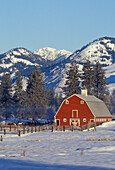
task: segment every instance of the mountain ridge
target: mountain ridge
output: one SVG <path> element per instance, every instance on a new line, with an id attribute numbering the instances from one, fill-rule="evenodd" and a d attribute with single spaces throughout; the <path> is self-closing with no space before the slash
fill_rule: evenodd
<path id="1" fill-rule="evenodd" d="M 73 60 L 76 60 L 78 64 L 80 72 L 82 69 L 83 65 L 88 58 L 94 66 L 97 61 L 99 61 L 102 65 L 103 67 L 106 72 L 107 77 L 107 81 L 111 83 L 111 88 L 109 87 L 111 89 L 112 89 L 115 82 L 115 72 L 114 67 L 111 66 L 115 64 L 115 38 L 109 37 L 102 37 L 91 42 L 84 46 L 79 50 L 77 50 L 73 53 L 69 52 L 65 50 L 57 50 L 49 47 L 45 47 L 42 49 L 37 50 L 34 52 L 32 52 L 22 47 L 12 49 L 6 52 L 7 53 L 0 54 L 0 78 L 3 74 L 4 71 L 9 72 L 12 77 L 14 83 L 16 77 L 17 71 L 20 70 L 22 76 L 25 81 L 33 69 L 37 66 L 40 68 L 43 73 L 44 77 L 44 83 L 46 84 L 46 88 L 54 88 L 56 93 L 58 93 L 61 91 L 60 87 L 64 86 L 64 84 L 66 80 L 66 72 L 69 68 L 70 64 Z M 110 72 L 106 70 L 111 70 L 112 67 L 113 72 Z"/>

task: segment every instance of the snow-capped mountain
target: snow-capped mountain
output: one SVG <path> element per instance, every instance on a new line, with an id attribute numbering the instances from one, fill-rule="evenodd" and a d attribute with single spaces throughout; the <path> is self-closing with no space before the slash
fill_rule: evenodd
<path id="1" fill-rule="evenodd" d="M 34 54 L 30 51 L 24 48 L 17 48 L 13 49 L 5 53 L 0 55 L 0 76 L 2 76 L 3 72 L 10 72 L 8 73 L 12 74 L 12 78 L 15 78 L 15 74 L 19 69 L 21 73 L 24 77 L 29 75 L 31 71 L 35 68 L 35 66 L 43 67 L 44 65 L 47 66 L 48 66 L 48 60 L 47 62 L 42 58 L 38 55 Z"/>
<path id="2" fill-rule="evenodd" d="M 42 57 L 43 59 L 48 60 L 55 61 L 55 63 L 62 61 L 68 58 L 72 53 L 63 49 L 64 50 L 57 50 L 53 48 L 48 47 L 44 47 L 46 48 L 39 49 L 34 52 L 34 54 L 36 54 Z"/>
<path id="3" fill-rule="evenodd" d="M 84 63 L 87 61 L 85 60 L 89 60 L 94 64 L 98 61 L 103 65 L 106 73 L 108 83 L 112 84 L 108 86 L 111 91 L 114 87 L 115 89 L 115 77 L 113 77 L 114 74 L 115 76 L 115 71 L 114 72 L 109 74 L 108 72 L 112 69 L 115 70 L 114 64 L 115 62 L 115 38 L 109 38 L 105 37 L 96 40 L 91 43 L 90 43 L 79 50 L 76 51 L 65 60 L 64 59 L 63 63 L 59 63 L 53 66 L 51 66 L 45 74 L 46 75 L 44 80 L 47 85 L 47 87 L 51 88 L 54 87 L 56 92 L 60 92 L 61 90 L 60 86 L 61 87 L 63 87 L 65 83 L 66 77 L 66 73 L 69 68 L 70 64 L 73 60 L 76 60 L 79 66 L 79 70 L 81 71 Z M 113 80 L 111 83 L 111 74 L 113 74 L 112 77 L 112 81 Z M 107 70 L 106 67 L 108 68 Z M 108 67 L 106 66 L 110 66 Z"/>
<path id="4" fill-rule="evenodd" d="M 114 63 L 115 63 L 115 38 L 112 38 L 104 37 L 99 39 L 98 39 L 90 43 L 82 48 L 80 49 L 82 50 L 78 50 L 71 55 L 70 60 L 74 60 L 74 59 L 78 61 L 76 62 L 83 63 L 87 60 L 90 60 L 94 65 L 98 60 L 103 66 L 105 66 L 103 65 L 108 66 Z"/>
<path id="5" fill-rule="evenodd" d="M 106 75 L 106 79 L 109 84 L 108 87 L 110 91 L 111 92 L 114 88 L 115 90 L 115 63 L 110 66 L 108 66 L 104 68 Z"/>
<path id="6" fill-rule="evenodd" d="M 111 38 L 105 37 L 96 40 L 90 43 L 79 50 L 75 51 L 72 55 L 72 53 L 65 50 L 58 50 L 47 47 L 47 48 L 40 49 L 34 52 L 32 52 L 24 48 L 16 48 L 9 51 L 5 53 L 0 55 L 0 78 L 3 74 L 3 72 L 9 72 L 14 83 L 16 76 L 18 70 L 20 70 L 23 80 L 24 89 L 25 89 L 26 83 L 27 78 L 33 70 L 34 70 L 35 66 L 39 66 L 43 73 L 44 77 L 44 83 L 46 84 L 46 88 L 54 88 L 56 93 L 60 93 L 61 89 L 60 87 L 63 87 L 65 83 L 66 79 L 66 73 L 69 68 L 70 64 L 73 60 L 76 60 L 78 64 L 80 72 L 82 69 L 83 65 L 88 58 L 94 65 L 98 60 L 102 65 L 106 73 L 107 81 L 109 83 L 108 87 L 111 91 L 115 86 L 115 38 Z"/>

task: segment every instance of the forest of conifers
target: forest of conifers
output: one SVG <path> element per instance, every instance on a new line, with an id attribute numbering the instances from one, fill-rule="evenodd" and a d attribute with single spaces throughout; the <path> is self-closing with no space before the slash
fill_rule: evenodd
<path id="1" fill-rule="evenodd" d="M 88 94 L 93 95 L 104 101 L 107 106 L 111 112 L 111 113 L 115 113 L 115 106 L 113 105 L 115 98 L 115 89 L 111 95 L 110 96 L 109 92 L 107 88 L 107 84 L 104 70 L 99 62 L 97 62 L 95 66 L 91 65 L 90 61 L 88 59 L 86 62 L 83 66 L 82 72 L 79 72 L 78 67 L 78 66 L 75 60 L 71 63 L 70 68 L 66 73 L 66 79 L 64 87 L 60 87 L 62 92 L 56 95 L 54 89 L 47 89 L 45 88 L 45 84 L 43 82 L 43 77 L 42 73 L 38 67 L 37 67 L 33 70 L 28 78 L 27 83 L 27 87 L 25 91 L 23 89 L 22 84 L 22 80 L 20 72 L 17 72 L 17 76 L 16 78 L 15 85 L 13 85 L 12 81 L 9 74 L 5 72 L 4 73 L 2 77 L 0 88 L 0 115 L 5 117 L 6 119 L 12 115 L 17 116 L 15 117 L 25 118 L 32 117 L 33 119 L 46 117 L 51 120 L 53 120 L 55 114 L 60 105 L 64 98 L 65 98 L 75 93 L 79 94 L 81 90 L 81 88 L 86 88 L 88 92 Z"/>

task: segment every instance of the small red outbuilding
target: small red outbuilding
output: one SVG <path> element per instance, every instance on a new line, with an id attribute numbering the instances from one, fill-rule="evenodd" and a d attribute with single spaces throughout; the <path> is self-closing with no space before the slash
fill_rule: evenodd
<path id="1" fill-rule="evenodd" d="M 93 122 L 97 122 L 101 123 L 109 121 L 112 121 L 112 117 L 109 111 L 104 103 L 104 102 L 92 95 L 87 95 L 87 93 L 84 89 L 84 91 L 82 91 L 82 95 L 76 94 L 74 94 L 63 101 L 57 112 L 55 116 L 55 121 L 57 126 L 80 126 Z"/>

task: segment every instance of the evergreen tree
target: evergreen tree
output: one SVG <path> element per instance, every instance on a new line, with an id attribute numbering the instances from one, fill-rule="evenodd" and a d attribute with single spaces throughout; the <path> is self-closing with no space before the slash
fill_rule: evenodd
<path id="1" fill-rule="evenodd" d="M 109 108 L 110 101 L 109 90 L 108 92 L 107 86 L 108 82 L 107 84 L 105 77 L 105 73 L 100 63 L 98 62 L 97 62 L 95 67 L 94 70 L 94 80 L 95 78 L 94 83 L 94 95 L 105 102 L 105 103 Z"/>
<path id="2" fill-rule="evenodd" d="M 58 110 L 63 100 L 62 93 L 60 91 L 60 93 L 56 95 L 56 110 Z"/>
<path id="3" fill-rule="evenodd" d="M 22 93 L 23 92 L 22 89 L 22 80 L 21 75 L 19 70 L 16 78 L 16 81 L 15 92 L 13 98 L 13 99 L 15 103 L 15 109 L 18 115 L 18 117 L 19 115 L 21 120 L 21 114 L 22 110 L 21 106 L 22 107 L 23 98 Z"/>
<path id="4" fill-rule="evenodd" d="M 83 70 L 83 73 L 81 77 L 82 81 L 83 79 L 82 86 L 85 86 L 88 92 L 88 94 L 92 94 L 92 89 L 94 84 L 94 80 L 93 67 L 91 64 L 92 63 L 88 60 L 87 60 L 83 67 L 82 72 Z"/>
<path id="5" fill-rule="evenodd" d="M 69 71 L 66 72 L 67 76 L 66 78 L 67 80 L 66 79 L 65 87 L 62 88 L 62 89 L 65 93 L 66 97 L 67 97 L 75 93 L 79 93 L 80 90 L 79 85 L 79 74 L 77 64 L 75 59 L 74 61 L 71 62 L 73 63 L 71 63 Z"/>
<path id="6" fill-rule="evenodd" d="M 46 113 L 44 112 L 46 111 L 45 108 L 47 103 L 46 100 L 46 91 L 44 87 L 44 84 L 42 78 L 43 80 L 43 74 L 42 76 L 41 72 L 37 66 L 34 71 L 32 71 L 29 77 L 27 88 L 26 93 L 27 91 L 27 103 L 26 103 L 28 108 L 29 108 L 32 114 L 32 115 L 36 115 L 36 116 L 38 115 L 42 117 L 45 116 Z"/>
<path id="7" fill-rule="evenodd" d="M 9 74 L 5 72 L 3 75 L 1 82 L 0 90 L 1 98 L 1 102 L 4 109 L 4 115 L 6 116 L 6 120 L 7 118 L 12 112 L 13 107 L 12 92 L 12 81 Z"/>
<path id="8" fill-rule="evenodd" d="M 50 107 L 54 106 L 55 104 L 55 99 L 56 101 L 55 97 L 55 94 L 54 89 L 49 90 L 49 88 L 46 92 L 47 105 Z"/>
<path id="9" fill-rule="evenodd" d="M 54 90 L 48 90 L 48 94 L 49 93 L 51 94 L 47 96 L 49 96 L 48 102 L 49 101 L 48 105 L 47 114 L 49 120 L 52 121 L 54 118 L 54 116 L 60 105 L 63 99 L 62 97 L 62 93 L 56 94 L 55 96 Z"/>
<path id="10" fill-rule="evenodd" d="M 16 79 L 16 84 L 15 89 L 14 98 L 15 102 L 19 102 L 21 100 L 22 90 L 22 81 L 20 72 L 18 72 Z"/>

